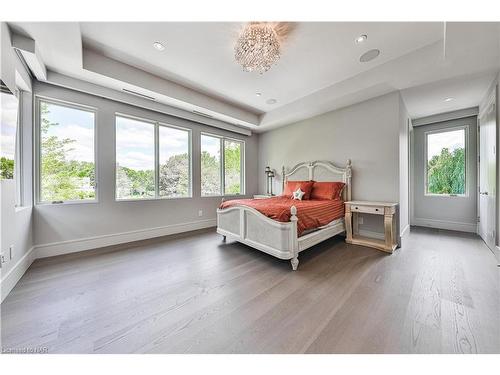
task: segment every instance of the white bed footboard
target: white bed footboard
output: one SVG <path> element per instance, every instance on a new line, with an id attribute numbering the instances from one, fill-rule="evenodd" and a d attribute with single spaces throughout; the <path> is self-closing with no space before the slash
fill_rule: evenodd
<path id="1" fill-rule="evenodd" d="M 272 255 L 278 258 L 290 260 L 297 257 L 298 251 L 297 224 L 296 209 L 294 205 L 291 209 L 291 222 L 279 222 L 269 218 L 252 208 L 244 206 L 235 206 L 229 208 L 217 210 L 217 232 L 222 235 L 250 246 Z"/>

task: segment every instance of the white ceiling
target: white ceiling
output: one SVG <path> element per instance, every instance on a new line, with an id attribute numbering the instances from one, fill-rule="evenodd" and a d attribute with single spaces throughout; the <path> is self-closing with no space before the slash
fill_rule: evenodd
<path id="1" fill-rule="evenodd" d="M 266 73 L 246 72 L 235 62 L 233 48 L 242 24 L 238 23 L 81 23 L 81 30 L 85 44 L 107 56 L 153 73 L 159 76 L 263 112 L 282 106 L 330 85 L 355 75 L 442 38 L 443 25 L 435 23 L 300 23 L 291 25 L 292 29 L 283 45 L 281 60 Z M 359 63 L 359 55 L 372 48 L 379 48 L 382 52 L 381 57 L 370 63 Z M 162 41 L 167 48 L 160 53 L 151 47 L 154 40 Z M 353 41 L 362 33 L 370 36 L 364 44 L 357 44 Z M 265 104 L 268 98 L 278 99 L 275 105 Z M 256 97 L 255 92 L 262 92 L 262 97 Z"/>
<path id="2" fill-rule="evenodd" d="M 460 109 L 475 107 L 484 96 L 495 78 L 495 73 L 484 73 L 478 74 L 454 77 L 446 80 L 433 82 L 428 84 L 410 88 L 402 91 L 402 95 L 407 107 L 413 118 L 419 118 Z M 444 100 L 451 97 L 451 101 Z"/>
<path id="3" fill-rule="evenodd" d="M 283 42 L 281 60 L 265 74 L 244 72 L 234 60 L 233 47 L 242 23 L 104 23 L 9 23 L 12 30 L 34 38 L 48 70 L 118 90 L 129 88 L 154 97 L 160 102 L 189 110 L 201 110 L 221 120 L 260 131 L 283 125 L 395 90 L 401 90 L 411 116 L 415 118 L 450 110 L 477 105 L 500 67 L 500 27 L 498 23 L 434 23 L 354 23 L 291 23 L 277 25 L 288 32 Z M 359 56 L 371 48 L 381 49 L 379 58 L 367 63 L 359 63 Z M 160 52 L 151 46 L 155 40 L 165 44 L 167 50 Z M 366 42 L 357 45 L 353 39 L 362 34 L 368 35 Z M 443 104 L 443 98 L 454 96 L 456 101 Z M 265 103 L 270 97 L 278 101 L 273 106 Z"/>

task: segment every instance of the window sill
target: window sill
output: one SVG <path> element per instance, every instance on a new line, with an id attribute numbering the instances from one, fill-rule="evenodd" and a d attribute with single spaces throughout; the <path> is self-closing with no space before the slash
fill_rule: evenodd
<path id="1" fill-rule="evenodd" d="M 97 204 L 100 202 L 97 200 L 83 200 L 81 201 L 68 201 L 60 203 L 44 202 L 39 202 L 35 205 L 38 206 L 42 206 L 46 207 L 55 206 L 77 205 L 92 204 Z"/>
<path id="2" fill-rule="evenodd" d="M 187 197 L 166 197 L 154 198 L 134 199 L 133 198 L 127 199 L 119 199 L 115 198 L 115 202 L 134 202 L 153 201 L 165 201 L 181 199 L 191 199 L 194 197 L 190 196 L 185 196 Z"/>
<path id="3" fill-rule="evenodd" d="M 239 197 L 244 198 L 247 196 L 244 194 L 236 194 L 232 195 L 215 195 L 205 196 L 201 196 L 201 198 L 234 198 Z"/>
<path id="4" fill-rule="evenodd" d="M 469 195 L 459 195 L 441 194 L 430 194 L 426 193 L 425 192 L 424 197 L 430 197 L 447 198 L 469 198 Z"/>
<path id="5" fill-rule="evenodd" d="M 15 207 L 15 211 L 16 213 L 24 211 L 30 209 L 32 209 L 32 206 L 17 206 L 19 207 Z"/>

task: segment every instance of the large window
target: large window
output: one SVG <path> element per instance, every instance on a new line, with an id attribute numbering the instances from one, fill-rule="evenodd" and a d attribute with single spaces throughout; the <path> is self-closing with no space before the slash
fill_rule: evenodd
<path id="1" fill-rule="evenodd" d="M 447 129 L 425 133 L 426 141 L 426 194 L 433 195 L 464 195 L 466 192 L 466 159 L 467 127 Z"/>
<path id="2" fill-rule="evenodd" d="M 168 126 L 158 123 L 117 115 L 116 120 L 116 198 L 120 200 L 191 197 L 191 175 L 190 130 Z"/>
<path id="3" fill-rule="evenodd" d="M 244 194 L 244 172 L 243 168 L 244 162 L 244 143 L 241 141 L 233 140 L 206 134 L 201 134 L 201 196 L 208 196 L 231 195 L 239 195 Z"/>
<path id="4" fill-rule="evenodd" d="M 84 107 L 43 100 L 38 101 L 39 119 L 39 169 L 38 202 L 59 203 L 70 201 L 96 200 L 95 136 L 95 111 Z"/>
<path id="5" fill-rule="evenodd" d="M 18 101 L 15 95 L 0 81 L 1 120 L 0 125 L 1 140 L 0 149 L 0 179 L 14 179 L 14 175 L 16 150 L 16 136 L 18 128 L 17 124 L 18 114 Z"/>

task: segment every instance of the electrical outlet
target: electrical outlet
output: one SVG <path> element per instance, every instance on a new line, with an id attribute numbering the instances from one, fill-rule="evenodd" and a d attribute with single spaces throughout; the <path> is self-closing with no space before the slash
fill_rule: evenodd
<path id="1" fill-rule="evenodd" d="M 14 256 L 14 246 L 13 244 L 9 246 L 9 260 L 12 260 Z"/>
<path id="2" fill-rule="evenodd" d="M 198 216 L 201 217 L 203 216 L 203 211 L 201 210 L 198 211 Z"/>
<path id="3" fill-rule="evenodd" d="M 1 253 L 0 254 L 0 262 L 1 264 L 6 263 L 7 259 L 6 260 L 5 253 L 3 252 Z"/>

